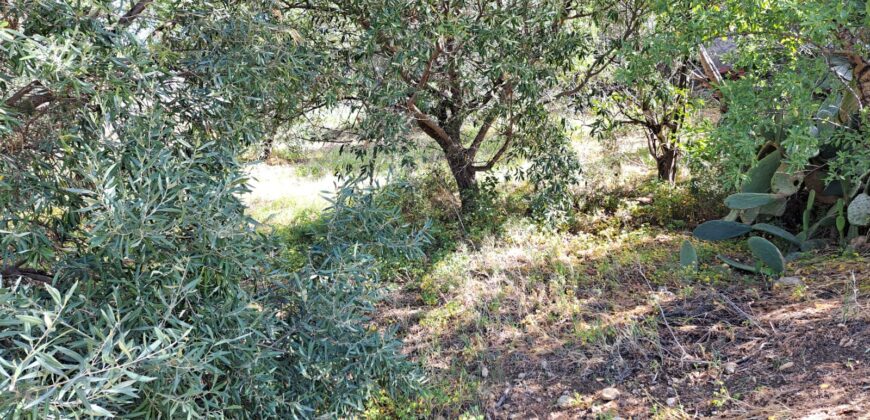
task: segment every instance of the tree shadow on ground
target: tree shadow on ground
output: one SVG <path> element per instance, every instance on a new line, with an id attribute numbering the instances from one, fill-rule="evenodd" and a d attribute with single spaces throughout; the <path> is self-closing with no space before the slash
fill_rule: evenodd
<path id="1" fill-rule="evenodd" d="M 674 252 L 685 235 L 664 232 L 626 240 L 612 239 L 603 244 L 562 236 L 543 238 L 509 232 L 495 244 L 470 251 L 461 264 L 448 265 L 445 273 L 455 272 L 462 281 L 446 290 L 436 304 L 426 305 L 416 290 L 398 290 L 382 309 L 377 322 L 383 325 L 399 325 L 407 354 L 429 371 L 444 398 L 434 400 L 431 415 L 454 417 L 474 408 L 492 418 L 593 418 L 600 415 L 687 417 L 702 416 L 741 417 L 771 413 L 789 416 L 825 412 L 844 414 L 868 408 L 866 351 L 870 346 L 867 316 L 870 269 L 866 256 L 834 265 L 817 264 L 795 268 L 807 285 L 796 289 L 769 290 L 759 279 L 737 275 L 715 265 L 691 275 L 680 271 Z M 622 392 L 615 401 L 604 400 L 601 390 L 612 387 Z M 854 293 L 850 292 L 851 272 L 856 275 Z M 701 248 L 702 257 L 719 250 Z"/>

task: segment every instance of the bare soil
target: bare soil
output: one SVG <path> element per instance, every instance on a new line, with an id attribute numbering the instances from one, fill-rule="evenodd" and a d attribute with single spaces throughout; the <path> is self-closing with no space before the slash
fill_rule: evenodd
<path id="1" fill-rule="evenodd" d="M 474 404 L 489 419 L 526 418 L 553 419 L 611 418 L 833 419 L 840 418 L 870 419 L 870 259 L 866 256 L 836 261 L 825 255 L 804 263 L 794 272 L 806 285 L 769 287 L 761 283 L 721 286 L 693 285 L 688 293 L 675 287 L 653 287 L 642 270 L 625 270 L 618 282 L 602 289 L 577 288 L 574 292 L 587 302 L 590 320 L 606 318 L 610 325 L 600 337 L 578 339 L 570 333 L 570 324 L 556 320 L 524 335 L 505 327 L 521 320 L 511 317 L 511 306 L 505 302 L 500 321 L 483 326 L 455 325 L 451 334 L 435 337 L 417 322 L 426 308 L 417 292 L 404 287 L 384 302 L 377 322 L 400 326 L 406 353 L 415 360 L 425 355 L 425 365 L 432 375 L 450 375 L 450 360 L 467 362 L 465 369 L 481 381 Z M 468 338 L 460 339 L 463 329 L 475 329 L 485 342 L 476 344 L 485 350 L 481 356 L 463 357 L 469 346 Z M 455 419 L 464 407 L 444 407 L 438 415 Z M 606 401 L 601 392 L 608 387 L 620 391 L 616 399 Z M 437 354 L 424 354 L 434 340 L 439 344 Z"/>

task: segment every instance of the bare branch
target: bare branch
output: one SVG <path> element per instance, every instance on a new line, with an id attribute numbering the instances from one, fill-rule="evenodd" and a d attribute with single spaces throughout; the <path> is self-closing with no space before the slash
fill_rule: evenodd
<path id="1" fill-rule="evenodd" d="M 512 123 L 511 123 L 508 128 L 507 132 L 505 134 L 505 139 L 501 146 L 491 158 L 483 165 L 475 165 L 471 167 L 476 171 L 487 171 L 493 168 L 495 164 L 499 161 L 511 145 L 513 140 Z"/>
<path id="2" fill-rule="evenodd" d="M 130 10 L 119 19 L 118 24 L 120 26 L 126 26 L 132 23 L 135 19 L 141 15 L 141 14 L 153 0 L 140 0 L 132 6 Z"/>
<path id="3" fill-rule="evenodd" d="M 575 87 L 563 91 L 557 94 L 553 99 L 554 100 L 573 95 L 583 90 L 593 78 L 597 76 L 617 60 L 618 56 L 616 53 L 621 48 L 622 44 L 632 36 L 639 30 L 644 14 L 643 5 L 636 5 L 636 7 L 629 7 L 628 11 L 629 15 L 623 31 L 603 52 L 596 56 L 594 61 L 582 73 L 575 76 Z"/>
<path id="4" fill-rule="evenodd" d="M 472 143 L 468 148 L 468 152 L 472 158 L 475 156 L 479 148 L 489 131 L 496 118 L 497 113 L 493 112 L 488 115 L 484 120 L 475 137 Z"/>
<path id="5" fill-rule="evenodd" d="M 0 271 L 0 276 L 5 277 L 21 277 L 39 283 L 52 283 L 53 277 L 46 273 L 31 269 L 23 268 L 19 268 L 19 266 L 13 266 Z"/>

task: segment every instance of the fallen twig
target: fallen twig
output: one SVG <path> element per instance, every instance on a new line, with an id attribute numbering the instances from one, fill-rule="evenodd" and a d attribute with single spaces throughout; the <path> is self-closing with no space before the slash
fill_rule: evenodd
<path id="1" fill-rule="evenodd" d="M 667 319 L 668 318 L 656 299 L 655 304 L 661 315 L 663 323 L 669 332 L 672 338 L 679 348 L 681 352 L 680 362 L 687 362 L 697 364 L 710 364 L 710 362 L 705 360 L 699 359 L 689 354 L 685 349 L 677 338 Z M 639 262 L 638 262 L 635 270 L 639 273 L 646 283 L 651 292 L 654 292 L 650 282 L 643 271 Z"/>
<path id="2" fill-rule="evenodd" d="M 765 336 L 769 336 L 770 334 L 767 330 L 762 327 L 761 324 L 756 321 L 755 318 L 743 310 L 732 300 L 727 296 L 719 292 L 714 289 L 710 289 L 712 293 L 718 297 L 722 301 L 728 305 L 732 310 L 745 319 L 753 326 L 759 329 Z"/>

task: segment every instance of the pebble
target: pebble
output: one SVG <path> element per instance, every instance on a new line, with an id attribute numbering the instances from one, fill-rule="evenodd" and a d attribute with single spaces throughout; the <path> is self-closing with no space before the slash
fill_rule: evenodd
<path id="1" fill-rule="evenodd" d="M 562 395 L 557 401 L 557 406 L 564 409 L 569 408 L 571 407 L 573 402 L 573 398 L 569 395 Z"/>
<path id="2" fill-rule="evenodd" d="M 674 407 L 676 404 L 676 398 L 672 397 L 668 398 L 667 397 L 666 402 L 667 406 L 672 407 Z"/>
<path id="3" fill-rule="evenodd" d="M 774 287 L 796 287 L 805 286 L 805 284 L 800 278 L 796 277 L 783 277 L 774 282 Z"/>
<path id="4" fill-rule="evenodd" d="M 610 387 L 602 389 L 601 394 L 602 399 L 606 401 L 611 401 L 615 400 L 619 397 L 620 393 L 621 392 L 617 389 L 612 387 Z"/>
<path id="5" fill-rule="evenodd" d="M 737 369 L 737 364 L 734 362 L 728 362 L 724 364 L 724 369 L 726 373 L 731 374 L 735 373 Z"/>

